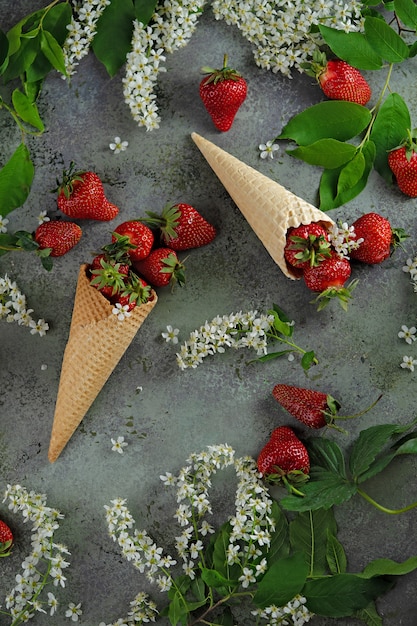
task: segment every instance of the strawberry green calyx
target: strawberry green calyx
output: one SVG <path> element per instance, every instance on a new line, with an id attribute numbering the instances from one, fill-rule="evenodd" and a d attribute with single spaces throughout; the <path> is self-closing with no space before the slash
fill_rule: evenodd
<path id="1" fill-rule="evenodd" d="M 92 269 L 90 272 L 92 277 L 90 284 L 100 290 L 104 288 L 110 288 L 113 294 L 115 294 L 119 291 L 125 289 L 125 283 L 126 275 L 119 272 L 121 264 L 120 263 L 112 264 L 108 263 L 102 258 L 100 262 L 101 266 L 101 269 Z"/>
<path id="2" fill-rule="evenodd" d="M 300 66 L 305 72 L 308 76 L 315 77 L 318 81 L 318 77 L 325 71 L 327 63 L 327 58 L 326 54 L 318 49 L 315 49 L 313 53 L 311 62 L 300 63 Z"/>
<path id="3" fill-rule="evenodd" d="M 129 297 L 129 303 L 142 304 L 147 302 L 151 299 L 152 295 L 152 291 L 150 285 L 145 284 L 141 279 L 131 272 L 129 276 L 129 285 L 126 285 L 124 289 L 122 289 L 120 293 L 121 297 Z"/>
<path id="4" fill-rule="evenodd" d="M 170 253 L 167 257 L 162 260 L 163 266 L 160 270 L 160 273 L 167 274 L 171 274 L 171 279 L 173 286 L 176 282 L 179 286 L 183 286 L 185 283 L 185 267 L 183 263 L 179 261 L 175 254 Z"/>
<path id="5" fill-rule="evenodd" d="M 356 287 L 359 281 L 355 279 L 346 287 L 338 288 L 340 287 L 330 287 L 320 292 L 318 296 L 310 302 L 318 304 L 317 311 L 323 310 L 329 303 L 329 302 L 335 298 L 337 298 L 342 308 L 346 311 L 348 307 L 349 302 L 352 298 L 352 292 Z"/>
<path id="6" fill-rule="evenodd" d="M 238 80 L 241 78 L 241 74 L 236 70 L 228 66 L 227 65 L 228 56 L 225 53 L 223 61 L 223 66 L 221 69 L 217 69 L 206 66 L 201 68 L 201 72 L 209 75 L 205 81 L 205 84 L 213 83 L 216 84 L 225 80 Z"/>
<path id="7" fill-rule="evenodd" d="M 294 256 L 294 259 L 301 264 L 308 261 L 311 267 L 318 265 L 323 259 L 331 256 L 330 250 L 331 246 L 330 242 L 325 239 L 324 236 L 317 236 L 313 234 L 310 234 L 307 239 L 302 237 L 294 236 L 290 236 L 290 243 L 287 248 L 290 250 L 299 250 Z"/>
<path id="8" fill-rule="evenodd" d="M 70 197 L 74 190 L 74 182 L 82 182 L 85 171 L 76 171 L 75 161 L 71 161 L 68 169 L 63 171 L 62 180 L 56 179 L 57 187 L 51 191 L 54 193 L 60 193 L 62 192 L 67 199 Z"/>
<path id="9" fill-rule="evenodd" d="M 161 215 L 151 211 L 146 211 L 147 218 L 143 218 L 139 220 L 151 228 L 156 228 L 160 229 L 162 239 L 166 242 L 179 236 L 176 229 L 180 223 L 181 212 L 177 205 L 173 205 L 170 203 L 163 208 Z"/>
<path id="10" fill-rule="evenodd" d="M 128 236 L 121 235 L 116 232 L 112 232 L 112 238 L 115 240 L 110 243 L 105 245 L 101 248 L 107 260 L 112 260 L 116 262 L 131 265 L 131 260 L 129 256 L 128 251 L 132 249 L 135 249 L 135 245 L 131 243 Z"/>

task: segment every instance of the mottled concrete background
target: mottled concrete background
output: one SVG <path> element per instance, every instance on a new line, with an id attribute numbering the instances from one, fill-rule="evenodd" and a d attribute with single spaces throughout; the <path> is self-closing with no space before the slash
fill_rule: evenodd
<path id="1" fill-rule="evenodd" d="M 297 75 L 291 80 L 257 68 L 250 47 L 236 29 L 214 19 L 208 9 L 187 47 L 167 57 L 167 73 L 160 75 L 157 94 L 162 120 L 160 129 L 151 133 L 137 127 L 122 96 L 121 74 L 112 79 L 91 55 L 82 62 L 70 88 L 57 74 L 49 76 L 44 87 L 39 107 L 47 129 L 44 135 L 29 142 L 36 170 L 32 193 L 24 206 L 10 214 L 9 230 L 35 229 L 38 212 L 46 209 L 51 217 L 59 216 L 52 190 L 62 169 L 73 159 L 81 169 L 94 169 L 103 178 L 108 198 L 120 207 L 120 222 L 177 201 L 192 203 L 218 228 L 218 237 L 211 245 L 188 254 L 188 285 L 173 292 L 159 290 L 159 301 L 57 462 L 51 465 L 46 458 L 63 353 L 68 334 L 78 267 L 108 240 L 112 224 L 85 222 L 82 241 L 48 273 L 27 254 L 14 253 L 0 258 L 0 275 L 7 273 L 18 282 L 35 314 L 48 320 L 51 329 L 44 338 L 30 335 L 27 329 L 0 321 L 1 384 L 0 389 L 0 490 L 14 482 L 48 495 L 48 503 L 65 513 L 58 540 L 68 545 L 72 554 L 64 600 L 83 602 L 82 624 L 91 625 L 112 621 L 127 614 L 129 602 L 140 589 L 147 589 L 147 581 L 124 560 L 107 534 L 103 507 L 115 496 L 125 497 L 139 527 L 148 528 L 160 544 L 170 549 L 178 532 L 172 517 L 176 507 L 174 492 L 162 488 L 160 474 L 179 471 L 189 454 L 212 444 L 228 442 L 239 455 L 257 455 L 274 427 L 290 421 L 270 395 L 274 383 L 285 382 L 326 390 L 341 401 L 346 414 L 357 412 L 383 393 L 377 408 L 349 427 L 350 437 L 332 434 L 345 449 L 363 427 L 386 422 L 408 423 L 416 414 L 415 375 L 398 367 L 403 355 L 412 349 L 396 338 L 401 324 L 414 325 L 417 299 L 401 266 L 415 251 L 416 200 L 407 199 L 373 172 L 366 190 L 346 206 L 332 212 L 332 218 L 352 221 L 362 213 L 375 209 L 414 235 L 398 253 L 379 267 L 355 267 L 354 274 L 360 281 L 347 313 L 334 303 L 318 314 L 303 283 L 288 281 L 275 265 L 189 137 L 194 130 L 314 204 L 321 171 L 285 155 L 285 142 L 275 161 L 259 159 L 258 144 L 274 137 L 293 114 L 322 99 L 315 80 Z M 320 362 L 306 377 L 297 360 L 248 365 L 249 351 L 214 356 L 194 370 L 179 371 L 175 359 L 176 348 L 160 338 L 168 323 L 181 329 L 180 340 L 213 316 L 254 308 L 265 311 L 276 302 L 295 320 L 295 341 L 306 348 L 315 350 Z M 387 517 L 356 497 L 336 510 L 341 539 L 347 549 L 350 571 L 357 571 L 373 558 L 384 557 L 401 560 L 417 554 L 417 512 Z M 215 130 L 197 94 L 203 64 L 219 65 L 227 51 L 230 62 L 244 73 L 249 85 L 248 96 L 231 130 L 223 135 Z M 417 498 L 415 458 L 402 458 L 368 487 L 373 496 L 387 506 L 402 506 Z M 396 588 L 377 603 L 386 626 L 414 626 L 417 612 L 416 573 L 400 579 Z M 15 527 L 17 544 L 13 556 L 0 562 L 0 603 L 12 585 L 29 545 L 28 530 L 19 515 L 9 514 L 1 503 L 0 510 Z M 391 88 L 403 95 L 417 120 L 416 60 L 394 70 Z M 3 30 L 44 2 L 0 0 L 0 11 Z M 214 501 L 219 522 L 232 512 L 235 484 L 230 475 L 219 482 Z M 0 118 L 1 163 L 5 162 L 19 142 L 18 131 L 3 113 Z M 129 141 L 128 151 L 114 156 L 108 146 L 116 135 Z M 123 456 L 112 452 L 110 438 L 123 435 L 129 444 Z M 385 78 L 385 70 L 367 74 L 376 98 Z M 48 621 L 40 614 L 31 622 L 36 626 Z M 61 614 L 50 623 L 68 623 Z M 354 620 L 338 620 L 342 626 L 353 626 Z M 319 619 L 311 623 L 326 625 L 334 620 Z"/>

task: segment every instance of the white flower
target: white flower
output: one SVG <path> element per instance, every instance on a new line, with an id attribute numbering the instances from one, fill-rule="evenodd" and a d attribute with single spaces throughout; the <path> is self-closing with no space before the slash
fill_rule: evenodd
<path id="1" fill-rule="evenodd" d="M 6 218 L 3 218 L 0 214 L 0 233 L 6 233 L 7 231 L 7 225 L 9 222 L 10 221 Z"/>
<path id="2" fill-rule="evenodd" d="M 81 603 L 75 605 L 73 602 L 69 603 L 69 607 L 66 611 L 65 614 L 66 617 L 71 618 L 72 621 L 77 622 L 79 619 L 79 617 L 82 613 L 81 607 Z"/>
<path id="3" fill-rule="evenodd" d="M 404 339 L 408 344 L 412 344 L 417 339 L 416 335 L 417 329 L 414 327 L 409 328 L 405 325 L 402 325 L 401 330 L 398 334 L 398 337 Z"/>
<path id="4" fill-rule="evenodd" d="M 50 219 L 47 215 L 47 211 L 45 210 L 39 213 L 37 220 L 38 220 L 38 224 L 40 225 L 43 223 L 50 221 Z"/>
<path id="5" fill-rule="evenodd" d="M 272 142 L 274 141 L 267 141 L 265 145 L 263 143 L 259 145 L 260 154 L 260 158 L 265 159 L 269 157 L 269 158 L 273 159 L 274 157 L 274 152 L 278 151 L 279 149 L 279 145 L 275 143 Z"/>
<path id="6" fill-rule="evenodd" d="M 121 303 L 117 302 L 112 310 L 112 313 L 117 316 L 118 320 L 121 321 L 131 316 L 131 312 L 129 310 L 129 305 L 122 305 Z"/>
<path id="7" fill-rule="evenodd" d="M 125 448 L 128 444 L 128 443 L 124 441 L 124 436 L 120 436 L 116 439 L 118 440 L 111 438 L 112 447 L 112 451 L 117 452 L 121 454 L 123 454 L 124 450 L 123 448 Z"/>
<path id="8" fill-rule="evenodd" d="M 411 356 L 403 356 L 403 362 L 400 363 L 400 366 L 405 369 L 409 369 L 410 371 L 414 371 L 414 367 L 417 365 L 417 360 L 413 359 L 413 357 Z"/>
<path id="9" fill-rule="evenodd" d="M 109 143 L 109 147 L 113 152 L 114 150 L 114 154 L 117 154 L 126 150 L 128 146 L 128 141 L 122 141 L 119 136 L 114 137 L 114 142 Z"/>
<path id="10" fill-rule="evenodd" d="M 170 325 L 167 325 L 167 331 L 161 333 L 162 337 L 164 338 L 166 342 L 173 342 L 171 343 L 176 344 L 178 343 L 178 339 L 177 335 L 179 334 L 179 330 L 178 328 L 174 328 Z"/>

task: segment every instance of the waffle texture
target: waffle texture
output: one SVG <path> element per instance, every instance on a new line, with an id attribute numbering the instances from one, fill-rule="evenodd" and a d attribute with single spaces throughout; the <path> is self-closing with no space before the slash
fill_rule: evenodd
<path id="1" fill-rule="evenodd" d="M 330 228 L 335 222 L 325 213 L 297 196 L 275 181 L 267 177 L 196 133 L 192 133 L 191 137 L 235 203 L 271 256 L 286 276 L 291 279 L 299 279 L 300 275 L 293 270 L 286 262 L 284 257 L 287 229 L 315 222 L 322 224 L 326 228 Z"/>
<path id="2" fill-rule="evenodd" d="M 56 460 L 78 426 L 133 339 L 144 321 L 157 302 L 157 294 L 153 291 L 151 300 L 134 308 L 130 317 L 120 321 L 112 312 L 113 306 L 96 288 L 92 287 L 86 273 L 88 265 L 80 266 L 68 341 L 64 353 L 50 442 L 48 457 L 52 463 Z"/>

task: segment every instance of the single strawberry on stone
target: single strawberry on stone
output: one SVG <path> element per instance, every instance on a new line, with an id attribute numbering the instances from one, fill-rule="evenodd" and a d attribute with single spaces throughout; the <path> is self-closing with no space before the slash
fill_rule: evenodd
<path id="1" fill-rule="evenodd" d="M 174 286 L 177 282 L 181 287 L 185 282 L 185 268 L 183 263 L 179 261 L 176 252 L 172 249 L 165 247 L 153 249 L 149 255 L 143 260 L 134 262 L 134 269 L 148 282 L 154 287 L 164 287 L 169 285 Z"/>
<path id="2" fill-rule="evenodd" d="M 395 148 L 388 153 L 388 164 L 395 177 L 396 182 L 400 190 L 406 195 L 413 198 L 417 196 L 417 145 L 415 133 L 409 130 L 408 135 L 403 144 Z"/>
<path id="3" fill-rule="evenodd" d="M 304 281 L 309 290 L 320 293 L 314 301 L 318 303 L 318 310 L 322 310 L 333 298 L 337 298 L 343 309 L 347 309 L 348 303 L 352 296 L 352 292 L 358 281 L 352 281 L 349 286 L 344 286 L 351 274 L 351 266 L 349 260 L 345 257 L 341 257 L 336 251 L 332 250 L 330 257 L 323 260 L 319 265 L 305 268 L 303 275 Z"/>
<path id="4" fill-rule="evenodd" d="M 103 221 L 109 221 L 115 218 L 119 212 L 119 208 L 108 200 L 105 195 L 103 185 L 101 180 L 97 174 L 91 171 L 76 171 L 73 161 L 68 170 L 63 171 L 63 177 L 61 181 L 57 180 L 58 187 L 53 191 L 58 192 L 57 203 L 59 209 L 66 215 L 74 219 L 87 219 Z"/>
<path id="5" fill-rule="evenodd" d="M 199 90 L 200 97 L 205 107 L 210 115 L 215 126 L 219 131 L 226 132 L 231 128 L 237 112 L 246 98 L 247 94 L 247 85 L 246 81 L 241 74 L 227 65 L 227 55 L 225 55 L 222 69 L 216 69 L 208 67 L 203 67 L 202 72 L 208 74 L 200 83 Z"/>
<path id="6" fill-rule="evenodd" d="M 312 224 L 302 225 L 289 229 L 286 236 L 286 244 L 284 250 L 284 256 L 287 263 L 303 272 L 306 267 L 317 266 L 324 258 L 328 258 L 331 255 L 329 237 L 328 231 L 320 223 L 310 223 Z"/>
<path id="7" fill-rule="evenodd" d="M 309 479 L 310 463 L 309 456 L 305 446 L 290 427 L 286 426 L 281 426 L 273 430 L 269 440 L 262 449 L 257 460 L 257 466 L 258 470 L 263 477 L 270 482 L 283 482 L 290 492 L 298 493 L 294 486 L 302 483 Z"/>
<path id="8" fill-rule="evenodd" d="M 362 239 L 363 240 L 358 247 L 351 250 L 349 254 L 351 258 L 368 264 L 379 264 L 391 255 L 396 246 L 400 245 L 401 241 L 408 237 L 403 229 L 393 229 L 388 219 L 374 212 L 370 212 L 363 215 L 353 222 L 354 234 L 356 240 Z"/>
<path id="9" fill-rule="evenodd" d="M 359 104 L 364 106 L 370 100 L 372 92 L 368 83 L 359 70 L 353 67 L 343 60 L 337 59 L 327 60 L 326 54 L 317 50 L 313 54 L 313 59 L 311 63 L 303 63 L 301 66 L 307 74 L 316 78 L 323 92 L 329 99 L 336 100 L 343 100 Z"/>
<path id="10" fill-rule="evenodd" d="M 2 520 L 0 520 L 0 557 L 5 557 L 10 555 L 13 544 L 14 538 L 13 534 L 9 526 Z"/>
<path id="11" fill-rule="evenodd" d="M 152 228 L 158 228 L 162 245 L 169 247 L 176 251 L 181 251 L 204 246 L 212 242 L 216 235 L 216 228 L 211 224 L 191 205 L 184 203 L 179 203 L 173 205 L 169 204 L 163 209 L 160 215 L 150 211 L 145 212 L 149 216 L 140 220 Z"/>
<path id="12" fill-rule="evenodd" d="M 34 239 L 38 245 L 40 250 L 50 250 L 49 255 L 52 257 L 57 257 L 65 255 L 70 250 L 78 243 L 82 235 L 82 231 L 79 225 L 75 223 L 67 221 L 52 220 L 43 223 L 37 228 L 34 234 Z"/>
<path id="13" fill-rule="evenodd" d="M 154 234 L 150 228 L 139 220 L 128 220 L 118 225 L 112 235 L 112 242 L 115 243 L 120 242 L 120 237 L 124 237 L 123 241 L 129 243 L 126 252 L 132 262 L 141 261 L 149 255 L 154 244 Z"/>
<path id="14" fill-rule="evenodd" d="M 272 394 L 276 401 L 291 415 L 300 422 L 312 429 L 318 429 L 328 426 L 345 433 L 345 430 L 336 425 L 336 420 L 344 420 L 357 418 L 362 416 L 375 406 L 383 396 L 381 395 L 369 406 L 361 411 L 352 415 L 339 415 L 341 404 L 331 395 L 323 392 L 286 384 L 276 384 L 273 389 Z"/>

